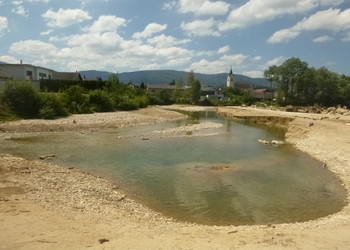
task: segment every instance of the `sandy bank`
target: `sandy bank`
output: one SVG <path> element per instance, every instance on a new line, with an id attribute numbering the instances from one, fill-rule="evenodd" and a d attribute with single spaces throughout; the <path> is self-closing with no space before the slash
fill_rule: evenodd
<path id="1" fill-rule="evenodd" d="M 111 183 L 101 178 L 76 170 L 53 165 L 45 161 L 29 161 L 8 155 L 0 155 L 0 249 L 173 249 L 347 249 L 350 244 L 350 210 L 348 205 L 339 213 L 313 221 L 302 223 L 259 226 L 219 227 L 200 226 L 174 222 L 132 200 L 128 199 L 116 183 Z M 229 115 L 254 116 L 288 117 L 292 119 L 288 122 L 287 140 L 300 149 L 326 163 L 329 169 L 338 175 L 348 190 L 350 186 L 350 127 L 346 116 L 339 119 L 322 119 L 321 115 L 271 111 L 246 108 L 220 108 L 219 112 Z M 109 114 L 84 115 L 66 118 L 71 120 L 53 120 L 51 125 L 32 120 L 0 125 L 1 131 L 34 131 L 29 128 L 38 126 L 44 131 L 55 131 L 76 130 L 76 125 L 83 124 L 77 130 L 141 125 L 161 122 L 170 119 L 179 119 L 182 115 L 157 108 L 152 108 L 133 112 L 125 112 Z M 185 109 L 199 109 L 195 107 L 181 107 Z"/>

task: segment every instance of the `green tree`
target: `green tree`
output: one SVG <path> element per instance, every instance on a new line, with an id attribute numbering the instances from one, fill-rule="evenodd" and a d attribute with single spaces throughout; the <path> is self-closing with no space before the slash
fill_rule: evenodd
<path id="1" fill-rule="evenodd" d="M 200 83 L 197 79 L 196 81 L 195 78 L 193 70 L 191 70 L 188 75 L 188 84 L 190 87 L 190 97 L 193 104 L 198 104 L 200 99 L 201 84 Z"/>
<path id="2" fill-rule="evenodd" d="M 6 83 L 2 96 L 2 102 L 6 103 L 14 113 L 23 118 L 32 118 L 38 116 L 39 111 L 40 107 L 40 98 L 37 90 L 33 86 L 30 82 L 24 81 L 11 81 Z"/>

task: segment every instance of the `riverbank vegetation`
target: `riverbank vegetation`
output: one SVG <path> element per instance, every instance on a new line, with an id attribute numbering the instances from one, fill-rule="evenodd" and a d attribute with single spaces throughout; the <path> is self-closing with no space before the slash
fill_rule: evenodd
<path id="1" fill-rule="evenodd" d="M 119 81 L 117 74 L 111 74 L 107 82 L 100 79 L 93 81 L 71 81 L 45 80 L 41 81 L 39 90 L 35 88 L 31 82 L 16 80 L 7 82 L 4 88 L 0 90 L 0 121 L 5 121 L 26 118 L 39 118 L 50 119 L 75 114 L 101 112 L 109 112 L 117 110 L 133 110 L 146 107 L 150 105 L 193 104 L 207 106 L 227 106 L 250 105 L 258 103 L 251 92 L 235 88 L 224 88 L 221 93 L 224 98 L 218 99 L 201 98 L 201 84 L 195 78 L 192 70 L 188 75 L 186 88 L 181 82 L 174 81 L 168 85 L 176 85 L 172 92 L 164 90 L 154 94 L 147 93 L 147 86 L 143 83 L 136 85 L 130 83 L 126 84 Z M 263 73 L 270 83 L 270 91 L 274 94 L 275 102 L 264 100 L 267 105 L 274 105 L 285 106 L 289 105 L 298 106 L 334 106 L 338 105 L 350 107 L 350 76 L 341 75 L 330 71 L 324 67 L 317 69 L 308 67 L 307 63 L 302 61 L 298 58 L 290 58 L 281 65 L 270 67 Z"/>
<path id="2" fill-rule="evenodd" d="M 317 69 L 308 66 L 306 62 L 302 61 L 298 58 L 290 58 L 283 63 L 282 65 L 278 66 L 275 65 L 268 68 L 264 73 L 265 77 L 270 81 L 272 90 L 274 90 L 277 103 L 280 105 L 294 105 L 301 106 L 316 105 L 329 107 L 338 105 L 350 107 L 350 76 L 342 75 L 330 71 L 324 67 Z"/>

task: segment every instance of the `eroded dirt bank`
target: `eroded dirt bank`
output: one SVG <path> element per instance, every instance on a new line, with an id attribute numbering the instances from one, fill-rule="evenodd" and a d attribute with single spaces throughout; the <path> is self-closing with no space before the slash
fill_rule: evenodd
<path id="1" fill-rule="evenodd" d="M 350 244 L 350 210 L 348 205 L 339 213 L 305 223 L 254 226 L 224 227 L 194 225 L 176 222 L 159 214 L 128 198 L 116 183 L 111 183 L 101 178 L 77 170 L 53 165 L 46 161 L 30 161 L 8 155 L 0 155 L 0 249 L 169 249 L 347 249 Z M 325 118 L 320 115 L 261 110 L 248 108 L 232 108 L 219 109 L 220 113 L 248 115 L 286 117 L 293 119 L 288 124 L 287 141 L 293 143 L 300 149 L 326 163 L 327 167 L 337 175 L 349 190 L 350 184 L 350 129 L 348 117 L 334 118 Z M 166 121 L 165 116 L 169 111 L 152 108 L 140 111 L 145 123 Z M 86 115 L 86 127 L 78 128 L 95 129 L 105 122 L 105 114 Z M 135 123 L 139 117 L 131 120 L 135 113 L 125 112 L 126 125 L 143 125 Z M 11 129 L 11 124 L 1 124 L 2 131 L 23 131 L 17 124 Z M 113 113 L 108 116 L 122 126 L 123 122 L 118 113 Z M 71 120 L 67 124 L 70 129 L 80 122 Z M 21 121 L 20 124 L 30 122 L 30 127 L 40 125 L 34 121 Z M 44 130 L 57 126 L 48 124 L 43 126 Z M 92 126 L 92 120 L 102 121 Z M 2 140 L 8 133 L 2 133 Z M 63 125 L 58 130 L 67 128 Z"/>

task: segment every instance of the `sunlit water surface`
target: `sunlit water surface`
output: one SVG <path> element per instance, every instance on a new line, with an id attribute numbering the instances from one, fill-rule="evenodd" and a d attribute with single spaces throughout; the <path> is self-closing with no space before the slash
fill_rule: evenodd
<path id="1" fill-rule="evenodd" d="M 196 112 L 187 120 L 142 127 L 82 133 L 77 132 L 17 134 L 14 140 L 3 141 L 0 147 L 0 152 L 5 152 L 31 159 L 37 159 L 38 155 L 55 154 L 54 163 L 75 167 L 104 176 L 119 183 L 129 196 L 168 216 L 183 221 L 212 225 L 235 225 L 281 223 L 304 221 L 328 215 L 340 211 L 344 204 L 346 193 L 339 181 L 330 171 L 322 168 L 322 163 L 288 145 L 275 146 L 259 144 L 256 139 L 277 140 L 283 139 L 283 131 L 275 128 L 258 127 L 230 121 L 218 116 L 215 112 Z M 177 136 L 157 134 L 152 131 L 199 122 L 211 121 L 224 124 L 222 128 L 201 130 Z M 229 166 L 231 168 L 219 170 L 211 167 L 220 165 Z"/>

